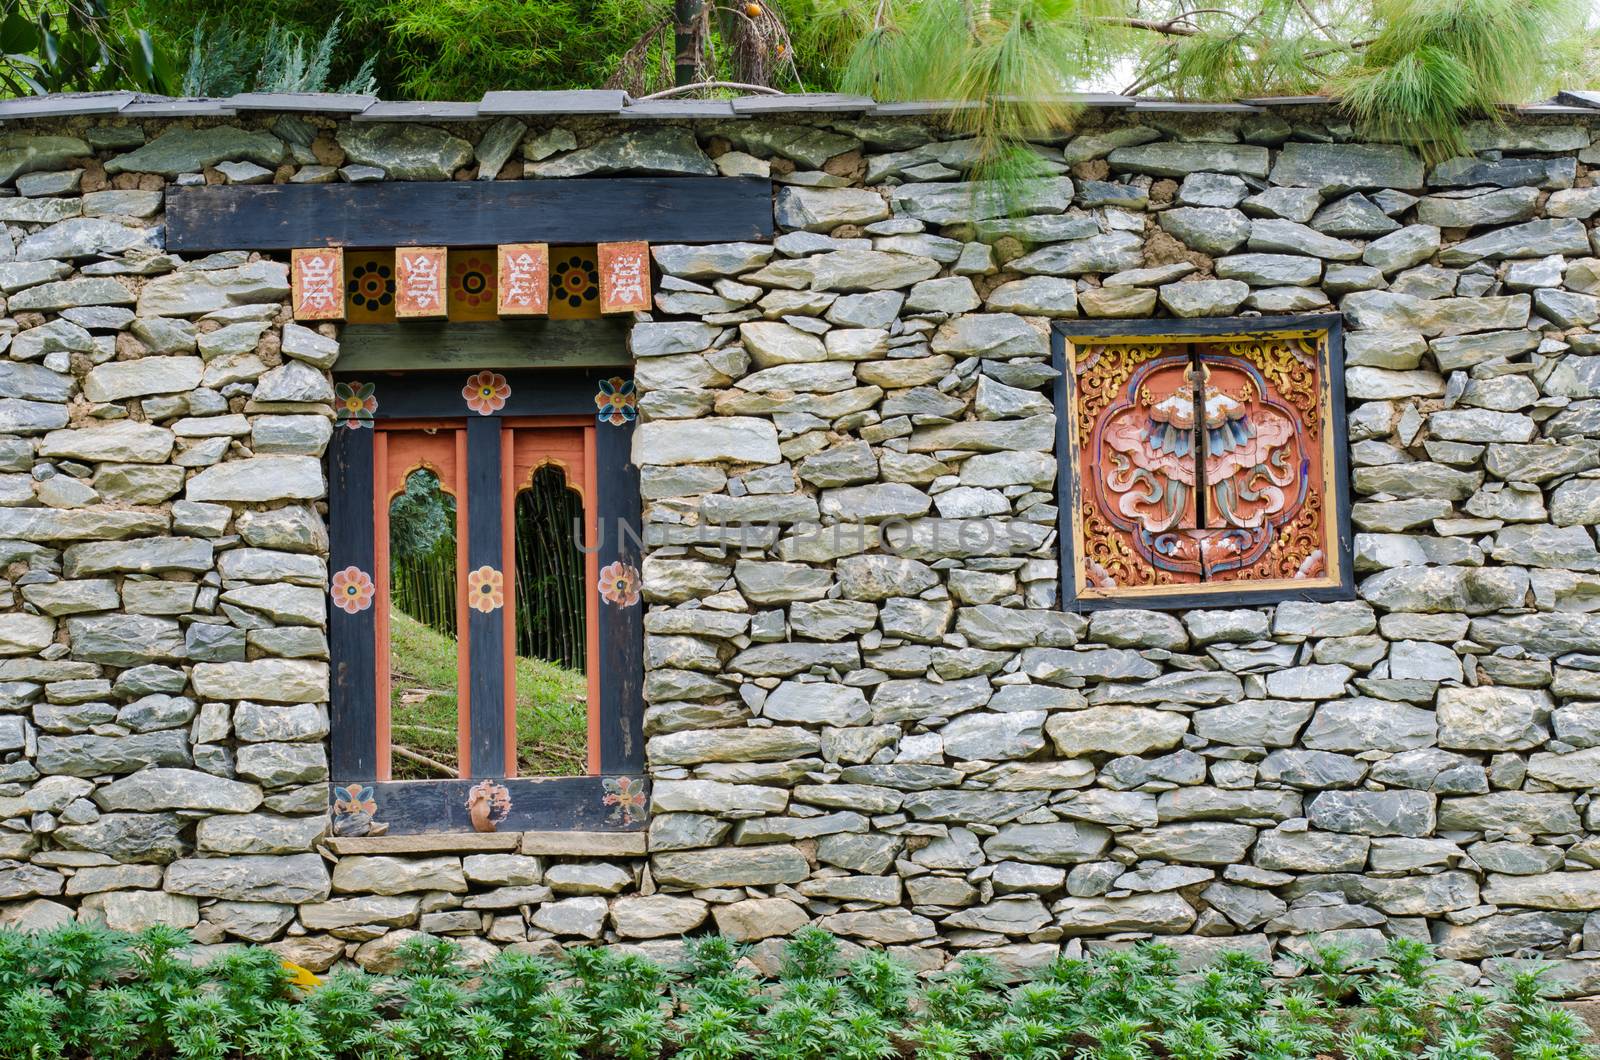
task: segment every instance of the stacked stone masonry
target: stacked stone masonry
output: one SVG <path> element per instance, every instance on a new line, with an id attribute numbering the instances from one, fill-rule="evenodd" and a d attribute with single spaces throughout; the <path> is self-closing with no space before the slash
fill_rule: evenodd
<path id="1" fill-rule="evenodd" d="M 1600 992 L 1600 403 L 1600 122 L 1570 116 L 1472 128 L 1473 156 L 1428 167 L 1406 148 L 1361 142 L 1331 107 L 1242 115 L 1085 111 L 1078 129 L 1037 145 L 1052 175 L 1029 184 L 1016 217 L 971 192 L 972 145 L 921 121 L 819 118 L 638 126 L 574 119 L 395 125 L 274 114 L 215 123 L 85 118 L 9 125 L 0 136 L 0 557 L 0 923 L 35 928 L 70 920 L 191 927 L 202 943 L 263 942 L 316 971 L 346 960 L 380 970 L 414 931 L 458 935 L 476 960 L 507 944 L 543 950 L 603 938 L 670 956 L 683 933 L 722 930 L 770 962 L 779 937 L 810 922 L 929 970 L 962 952 L 991 953 L 1012 969 L 1156 934 L 1193 962 L 1239 947 L 1291 966 L 1319 935 L 1369 953 L 1391 935 L 1431 940 L 1465 982 L 1543 953 L 1569 996 Z M 286 259 L 240 250 L 187 261 L 163 251 L 163 189 L 172 184 L 570 177 L 637 173 L 771 176 L 780 234 L 772 244 L 654 247 L 658 309 L 632 326 L 646 530 L 646 722 L 655 802 L 647 834 L 327 838 L 326 474 L 339 331 L 290 321 Z M 1261 315 L 1327 309 L 1344 313 L 1357 600 L 1182 612 L 1059 610 L 1056 471 L 1046 329 L 1057 318 Z"/>

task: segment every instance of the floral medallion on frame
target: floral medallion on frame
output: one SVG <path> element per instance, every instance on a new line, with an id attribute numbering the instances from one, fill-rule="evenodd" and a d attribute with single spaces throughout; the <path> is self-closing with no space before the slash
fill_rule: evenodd
<path id="1" fill-rule="evenodd" d="M 330 595 L 335 605 L 349 614 L 354 615 L 366 610 L 371 606 L 375 592 L 375 585 L 370 575 L 355 566 L 348 566 L 342 570 L 334 573 L 330 580 Z"/>
<path id="2" fill-rule="evenodd" d="M 631 607 L 639 602 L 641 593 L 641 578 L 638 570 L 631 565 L 619 560 L 600 569 L 597 589 L 603 601 L 621 608 Z"/>
<path id="3" fill-rule="evenodd" d="M 504 576 L 502 572 L 485 565 L 469 572 L 467 578 L 468 603 L 471 608 L 482 613 L 491 613 L 504 605 Z"/>
<path id="4" fill-rule="evenodd" d="M 488 416 L 504 408 L 511 393 L 511 389 L 505 377 L 499 373 L 488 370 L 483 370 L 469 377 L 461 392 L 468 408 L 479 415 Z"/>
<path id="5" fill-rule="evenodd" d="M 595 398 L 598 422 L 616 426 L 623 426 L 637 419 L 637 394 L 633 380 L 621 377 L 613 377 L 600 380 L 598 393 Z"/>
<path id="6" fill-rule="evenodd" d="M 352 380 L 336 382 L 335 387 L 335 424 L 352 429 L 371 428 L 378 405 L 375 393 L 375 384 Z"/>
<path id="7" fill-rule="evenodd" d="M 647 817 L 648 795 L 645 786 L 640 779 L 627 776 L 603 778 L 603 804 L 611 808 L 606 823 L 627 826 Z"/>

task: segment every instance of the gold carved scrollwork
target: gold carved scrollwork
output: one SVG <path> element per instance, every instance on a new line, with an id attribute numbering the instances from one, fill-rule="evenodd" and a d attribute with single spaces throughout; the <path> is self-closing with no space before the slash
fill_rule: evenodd
<path id="1" fill-rule="evenodd" d="M 1114 343 L 1077 347 L 1074 368 L 1077 385 L 1077 425 L 1080 445 L 1087 442 L 1099 413 L 1109 405 L 1134 371 L 1142 364 L 1163 354 L 1166 348 L 1160 344 L 1135 344 Z"/>
<path id="2" fill-rule="evenodd" d="M 1319 382 L 1317 367 L 1319 359 L 1316 339 L 1284 338 L 1259 341 L 1226 343 L 1223 348 L 1227 353 L 1247 360 L 1256 367 L 1278 395 L 1301 413 L 1302 422 L 1310 436 L 1316 437 L 1320 424 L 1318 409 Z"/>
<path id="3" fill-rule="evenodd" d="M 1303 563 L 1324 545 L 1320 535 L 1322 498 L 1313 491 L 1306 498 L 1301 510 L 1292 522 L 1278 530 L 1276 546 L 1259 562 L 1247 572 L 1241 573 L 1240 578 L 1248 580 L 1296 579 Z"/>
<path id="4" fill-rule="evenodd" d="M 1096 566 L 1107 574 L 1118 587 L 1153 585 L 1155 571 L 1137 557 L 1111 525 L 1101 514 L 1093 500 L 1085 496 L 1082 501 L 1084 549 L 1092 570 Z"/>

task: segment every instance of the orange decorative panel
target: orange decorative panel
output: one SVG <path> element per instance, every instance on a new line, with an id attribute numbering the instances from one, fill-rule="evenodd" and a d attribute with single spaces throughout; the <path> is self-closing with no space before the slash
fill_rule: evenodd
<path id="1" fill-rule="evenodd" d="M 600 243 L 597 248 L 598 265 L 600 274 L 600 312 L 605 313 L 617 313 L 649 310 L 651 306 L 651 292 L 648 244 L 644 242 Z"/>
<path id="2" fill-rule="evenodd" d="M 545 315 L 548 311 L 549 299 L 549 258 L 547 244 L 502 244 L 498 249 L 498 311 L 501 316 Z"/>
<path id="3" fill-rule="evenodd" d="M 445 282 L 447 269 L 446 252 L 444 248 L 401 247 L 396 249 L 396 302 L 395 313 L 398 318 L 441 318 L 447 315 Z"/>
<path id="4" fill-rule="evenodd" d="M 341 248 L 315 248 L 311 249 L 294 249 L 291 253 L 292 285 L 292 302 L 294 317 L 298 320 L 340 320 L 344 314 L 344 302 L 341 291 L 343 268 Z"/>
<path id="5" fill-rule="evenodd" d="M 497 297 L 496 254 L 493 248 L 464 248 L 449 250 L 448 258 L 447 293 L 449 319 L 453 321 L 485 321 L 497 319 Z"/>
<path id="6" fill-rule="evenodd" d="M 345 321 L 351 324 L 393 323 L 395 319 L 396 276 L 395 271 L 395 253 L 391 250 L 346 251 L 344 258 L 344 279 Z"/>
<path id="7" fill-rule="evenodd" d="M 1175 342 L 1162 339 L 1101 342 L 1087 338 L 1070 344 L 1069 404 L 1063 435 L 1069 446 L 1076 504 L 1068 592 L 1080 600 L 1236 593 L 1242 590 L 1296 591 L 1340 588 L 1346 573 L 1339 527 L 1341 466 L 1337 454 L 1325 335 L 1289 334 Z"/>
<path id="8" fill-rule="evenodd" d="M 600 314 L 600 277 L 595 246 L 567 246 L 563 247 L 551 247 L 549 252 L 550 280 L 549 314 L 552 319 L 574 319 L 597 318 Z"/>

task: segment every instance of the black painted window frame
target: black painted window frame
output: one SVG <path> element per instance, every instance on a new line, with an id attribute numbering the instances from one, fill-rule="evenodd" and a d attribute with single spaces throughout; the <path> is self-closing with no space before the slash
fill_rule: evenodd
<path id="1" fill-rule="evenodd" d="M 1063 610 L 1081 612 L 1121 608 L 1168 610 L 1268 605 L 1290 600 L 1324 602 L 1355 599 L 1351 518 L 1350 453 L 1345 392 L 1341 314 L 1324 313 L 1253 317 L 1166 319 L 1057 320 L 1051 324 L 1051 366 L 1057 371 L 1052 394 L 1056 420 L 1056 434 L 1060 600 Z M 1288 333 L 1322 332 L 1322 388 L 1319 400 L 1328 411 L 1332 445 L 1331 489 L 1324 487 L 1325 500 L 1331 500 L 1339 575 L 1336 584 L 1298 590 L 1285 585 L 1252 590 L 1230 581 L 1229 588 L 1160 595 L 1080 596 L 1077 591 L 1074 522 L 1080 502 L 1081 469 L 1070 414 L 1075 379 L 1067 359 L 1068 344 L 1076 339 L 1106 340 L 1124 337 L 1146 342 L 1166 340 L 1178 344 L 1225 337 L 1268 339 Z"/>
<path id="2" fill-rule="evenodd" d="M 337 425 L 328 456 L 330 553 L 331 751 L 330 810 L 335 834 L 348 836 L 475 831 L 637 831 L 646 826 L 648 803 L 643 740 L 643 603 L 637 591 L 641 558 L 639 473 L 630 456 L 635 418 L 631 381 L 606 370 L 515 370 L 494 373 L 510 389 L 497 407 L 468 408 L 464 389 L 477 372 L 409 372 L 335 376 Z M 373 421 L 461 420 L 466 430 L 466 482 L 468 571 L 485 566 L 504 572 L 501 493 L 503 421 L 577 415 L 594 420 L 594 498 L 598 528 L 598 566 L 633 579 L 598 607 L 598 651 L 586 662 L 599 676 L 598 771 L 575 777 L 507 777 L 476 769 L 469 779 L 389 780 L 378 777 L 375 610 L 385 603 L 339 605 L 344 585 L 375 576 Z M 469 609 L 470 691 L 468 711 L 473 761 L 499 763 L 505 758 L 503 616 Z M 514 606 L 514 588 L 505 585 L 506 606 Z"/>

